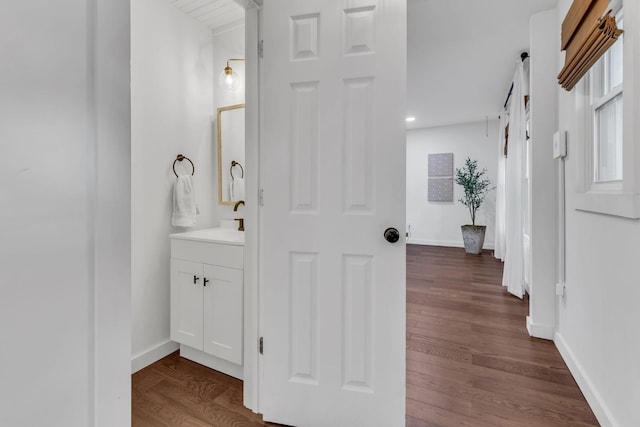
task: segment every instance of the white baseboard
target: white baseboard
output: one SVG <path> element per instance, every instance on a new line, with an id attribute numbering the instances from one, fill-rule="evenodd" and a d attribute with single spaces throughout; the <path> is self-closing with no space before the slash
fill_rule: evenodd
<path id="1" fill-rule="evenodd" d="M 411 244 L 433 246 L 454 247 L 458 247 L 463 248 L 465 244 L 461 241 L 447 241 L 435 240 L 423 239 L 409 238 L 406 243 Z M 483 249 L 494 250 L 494 243 L 486 243 L 483 245 Z"/>
<path id="2" fill-rule="evenodd" d="M 131 366 L 131 372 L 132 374 L 146 367 L 179 349 L 179 344 L 170 340 L 164 342 L 132 357 Z"/>
<path id="3" fill-rule="evenodd" d="M 611 412 L 608 408 L 591 380 L 560 333 L 556 332 L 554 338 L 554 342 L 566 364 L 595 415 L 598 421 L 602 427 L 617 427 L 621 426 L 615 420 Z"/>
<path id="4" fill-rule="evenodd" d="M 529 335 L 533 337 L 545 339 L 549 340 L 553 340 L 555 335 L 555 331 L 554 326 L 535 323 L 532 321 L 531 316 L 527 316 L 526 321 L 526 325 Z"/>
<path id="5" fill-rule="evenodd" d="M 185 345 L 180 345 L 180 356 L 193 361 L 202 365 L 221 372 L 241 380 L 244 380 L 244 370 L 242 366 L 203 352 Z"/>

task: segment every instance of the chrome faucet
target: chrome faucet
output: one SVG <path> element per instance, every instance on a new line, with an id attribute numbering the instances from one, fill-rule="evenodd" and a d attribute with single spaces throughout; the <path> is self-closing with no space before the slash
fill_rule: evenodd
<path id="1" fill-rule="evenodd" d="M 236 218 L 235 221 L 238 221 L 238 231 L 244 231 L 244 219 L 242 218 Z M 245 205 L 245 201 L 241 200 L 235 203 L 233 211 L 236 213 L 240 205 Z"/>

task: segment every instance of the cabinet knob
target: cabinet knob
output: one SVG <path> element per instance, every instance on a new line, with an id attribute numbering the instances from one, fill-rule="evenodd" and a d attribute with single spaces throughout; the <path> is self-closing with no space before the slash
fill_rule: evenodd
<path id="1" fill-rule="evenodd" d="M 193 277 L 193 282 L 195 285 L 200 278 L 195 275 Z"/>
<path id="2" fill-rule="evenodd" d="M 204 278 L 203 282 L 203 286 L 205 286 L 206 288 L 208 281 L 209 283 L 209 279 L 205 278 Z"/>

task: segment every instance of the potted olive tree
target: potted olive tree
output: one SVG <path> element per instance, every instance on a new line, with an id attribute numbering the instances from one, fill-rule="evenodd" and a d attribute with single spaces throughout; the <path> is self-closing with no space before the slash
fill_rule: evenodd
<path id="1" fill-rule="evenodd" d="M 456 174 L 455 179 L 456 183 L 463 187 L 464 196 L 458 200 L 468 208 L 471 218 L 472 225 L 461 225 L 464 244 L 466 253 L 475 254 L 480 254 L 482 250 L 487 226 L 475 224 L 477 210 L 482 205 L 491 180 L 484 178 L 487 169 L 478 170 L 477 161 L 466 158 L 463 168 L 456 168 Z"/>

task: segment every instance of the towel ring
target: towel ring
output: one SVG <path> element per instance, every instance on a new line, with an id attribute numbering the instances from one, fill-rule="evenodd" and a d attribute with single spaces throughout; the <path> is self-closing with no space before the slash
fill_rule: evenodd
<path id="1" fill-rule="evenodd" d="M 234 160 L 231 161 L 230 174 L 232 179 L 235 178 L 233 174 L 233 169 L 235 166 L 239 166 L 241 169 L 241 177 L 239 178 L 244 178 L 244 170 L 242 165 L 238 162 Z"/>
<path id="2" fill-rule="evenodd" d="M 175 169 L 175 165 L 177 161 L 180 161 L 181 162 L 186 159 L 191 164 L 192 168 L 192 175 L 194 175 L 195 171 L 195 167 L 192 161 L 187 157 L 181 154 L 178 154 L 176 160 L 175 159 L 172 166 L 174 174 L 178 177 L 178 175 Z"/>

